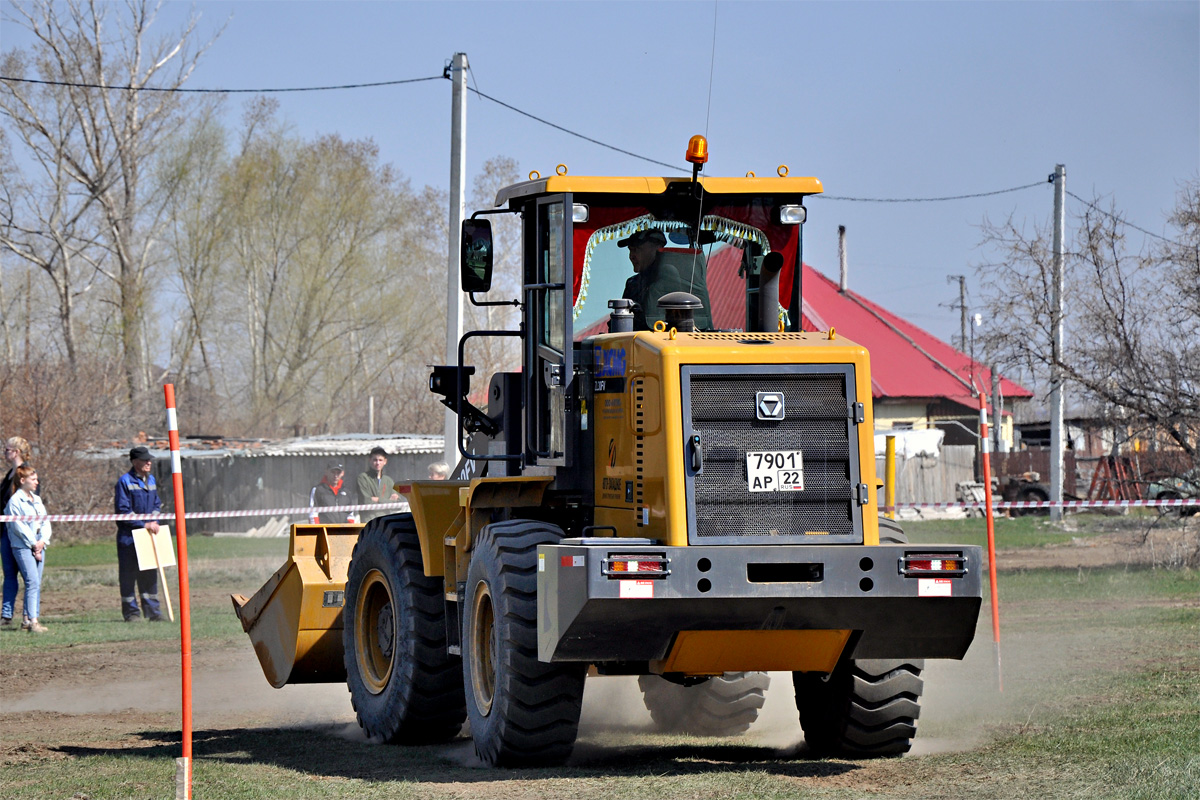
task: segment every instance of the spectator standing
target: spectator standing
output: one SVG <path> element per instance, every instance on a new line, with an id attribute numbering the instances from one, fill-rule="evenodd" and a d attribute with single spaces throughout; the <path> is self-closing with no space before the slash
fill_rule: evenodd
<path id="1" fill-rule="evenodd" d="M 117 546 L 122 612 L 125 622 L 139 622 L 143 613 L 148 621 L 162 621 L 158 597 L 157 574 L 155 570 L 139 570 L 132 531 L 143 527 L 152 534 L 158 532 L 159 524 L 156 520 L 143 521 L 117 521 Z M 114 492 L 114 508 L 116 514 L 153 514 L 159 511 L 162 505 L 152 471 L 154 458 L 146 446 L 135 446 L 129 453 L 131 468 L 117 480 Z M 142 603 L 139 610 L 138 597 L 140 593 Z"/>
<path id="2" fill-rule="evenodd" d="M 22 628 L 36 634 L 47 633 L 47 628 L 39 623 L 40 591 L 45 562 L 45 551 L 50 541 L 52 532 L 49 520 L 34 521 L 16 521 L 8 523 L 8 539 L 21 576 L 25 585 L 23 608 L 26 620 Z M 4 514 L 18 516 L 46 516 L 46 510 L 37 493 L 38 477 L 34 468 L 26 463 L 14 469 L 12 495 L 5 507 Z"/>
<path id="3" fill-rule="evenodd" d="M 18 586 L 18 567 L 7 534 L 8 523 L 0 523 L 0 560 L 3 572 L 2 607 L 0 614 L 0 628 L 7 629 L 13 625 L 13 617 Z M 10 466 L 0 486 L 0 509 L 6 508 L 14 492 L 14 479 L 16 469 L 31 458 L 31 448 L 27 440 L 21 437 L 11 437 L 4 442 L 4 459 Z"/>
<path id="4" fill-rule="evenodd" d="M 428 465 L 428 480 L 447 480 L 449 475 L 449 465 L 445 462 L 434 462 Z"/>
<path id="5" fill-rule="evenodd" d="M 326 469 L 320 481 L 310 492 L 310 507 L 314 508 L 347 506 L 352 504 L 350 495 L 344 481 L 344 466 L 339 462 L 334 461 L 327 464 Z M 320 524 L 345 524 L 348 520 L 349 513 L 333 511 L 318 513 L 317 517 Z"/>
<path id="6" fill-rule="evenodd" d="M 360 474 L 357 479 L 358 504 L 367 504 L 397 502 L 401 498 L 394 490 L 394 480 L 382 472 L 387 463 L 387 453 L 382 447 L 376 446 L 369 452 L 369 470 Z M 385 513 L 367 511 L 362 514 L 362 521 L 366 522 Z"/>

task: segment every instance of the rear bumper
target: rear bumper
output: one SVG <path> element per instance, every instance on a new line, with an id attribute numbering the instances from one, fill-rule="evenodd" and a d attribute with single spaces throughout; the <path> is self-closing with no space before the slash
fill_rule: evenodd
<path id="1" fill-rule="evenodd" d="M 850 630 L 854 658 L 963 658 L 972 640 L 981 603 L 982 550 L 976 546 L 923 545 L 725 546 L 660 547 L 649 545 L 622 546 L 619 539 L 592 539 L 583 544 L 540 545 L 537 575 L 539 660 L 546 661 L 652 661 L 666 658 L 679 631 L 780 630 Z M 668 575 L 651 578 L 618 578 L 603 574 L 603 561 L 615 554 L 666 556 Z M 963 574 L 941 578 L 905 576 L 899 568 L 903 554 L 917 552 L 964 560 Z"/>

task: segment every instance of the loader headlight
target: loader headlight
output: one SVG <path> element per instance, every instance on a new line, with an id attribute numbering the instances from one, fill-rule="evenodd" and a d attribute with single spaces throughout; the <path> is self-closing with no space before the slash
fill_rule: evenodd
<path id="1" fill-rule="evenodd" d="M 779 207 L 779 220 L 780 224 L 789 225 L 798 225 L 803 224 L 806 220 L 806 208 L 801 205 L 783 205 Z"/>

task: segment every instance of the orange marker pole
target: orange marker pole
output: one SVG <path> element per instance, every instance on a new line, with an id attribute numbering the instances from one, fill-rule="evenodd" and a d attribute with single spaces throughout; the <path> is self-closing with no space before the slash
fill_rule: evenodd
<path id="1" fill-rule="evenodd" d="M 981 392 L 979 396 L 980 408 L 980 429 L 987 537 L 992 621 L 996 669 L 999 692 L 1003 691 L 1001 664 L 1000 637 L 995 541 L 993 511 L 993 499 L 991 483 L 990 445 L 985 396 Z"/>
<path id="2" fill-rule="evenodd" d="M 169 431 L 176 530 L 177 534 L 180 621 L 181 631 L 182 717 L 182 757 L 176 761 L 176 800 L 191 800 L 192 730 L 191 642 L 189 593 L 185 511 L 174 388 L 174 384 L 165 384 L 164 389 Z"/>

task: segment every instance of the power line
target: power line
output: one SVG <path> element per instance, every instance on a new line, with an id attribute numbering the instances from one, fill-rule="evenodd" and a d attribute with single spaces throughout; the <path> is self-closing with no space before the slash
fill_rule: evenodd
<path id="1" fill-rule="evenodd" d="M 601 141 L 569 129 L 534 115 L 475 89 L 470 89 L 478 96 L 488 100 L 526 117 L 565 133 L 616 152 L 666 168 L 676 172 L 683 172 L 678 166 L 655 160 Z"/>
<path id="2" fill-rule="evenodd" d="M 1178 246 L 1183 246 L 1182 243 L 1165 237 L 1147 230 L 1097 206 L 1093 203 L 1067 190 L 1066 194 L 1077 201 L 1081 202 L 1103 215 L 1121 224 L 1134 229 L 1147 235 L 1165 242 Z"/>
<path id="3" fill-rule="evenodd" d="M 322 86 L 248 89 L 134 86 L 128 85 L 118 86 L 62 81 L 56 81 L 0 76 L 0 81 L 64 87 L 127 91 L 227 94 L 246 93 L 258 94 L 327 91 L 396 86 L 445 79 L 448 75 L 443 75 L 398 80 Z M 479 90 L 473 71 L 470 76 L 477 86 L 469 90 L 481 97 L 542 124 L 607 149 L 677 172 L 684 172 L 678 166 L 656 160 L 615 146 L 549 121 L 484 93 Z M 841 196 L 822 194 L 811 196 L 818 199 L 847 202 L 898 203 L 942 202 L 986 197 L 1026 190 L 1044 184 L 1040 182 L 994 191 L 947 196 L 915 198 L 874 198 Z M 1067 195 L 1120 223 L 1161 241 L 1181 246 L 1181 243 L 1150 231 L 1102 209 L 1068 190 Z M 715 53 L 715 28 L 713 47 Z"/>
<path id="4" fill-rule="evenodd" d="M 111 90 L 159 92 L 174 93 L 205 93 L 222 94 L 245 93 L 283 93 L 325 91 L 391 86 L 437 80 L 441 80 L 443 75 L 427 77 L 366 83 L 307 87 L 245 89 L 166 87 L 143 86 L 137 87 L 128 85 L 118 86 L 60 81 L 54 81 L 0 76 L 0 81 L 17 82 L 42 85 Z"/>
<path id="5" fill-rule="evenodd" d="M 812 195 L 812 199 L 823 199 L 836 201 L 857 202 L 894 203 L 938 202 L 978 198 L 992 196 L 1029 189 L 1044 185 L 1043 180 L 1035 183 L 1000 190 L 978 193 L 949 196 L 916 198 L 869 198 L 836 196 L 824 194 Z"/>

